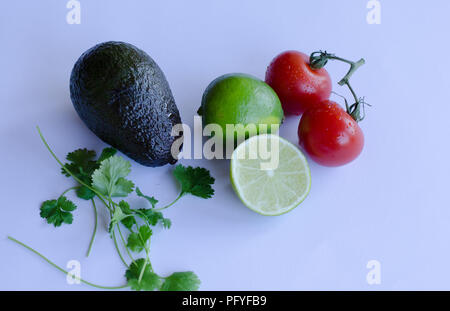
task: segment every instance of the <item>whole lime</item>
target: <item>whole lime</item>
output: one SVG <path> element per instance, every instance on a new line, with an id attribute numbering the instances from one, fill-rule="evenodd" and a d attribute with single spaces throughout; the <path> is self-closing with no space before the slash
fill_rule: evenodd
<path id="1" fill-rule="evenodd" d="M 267 84 L 259 79 L 247 74 L 234 73 L 221 76 L 212 81 L 206 89 L 203 95 L 201 106 L 197 113 L 202 116 L 203 126 L 214 124 L 220 126 L 225 141 L 229 139 L 237 140 L 242 140 L 254 135 L 262 133 L 270 133 L 274 124 L 277 130 L 283 119 L 284 115 L 280 100 L 272 88 Z"/>

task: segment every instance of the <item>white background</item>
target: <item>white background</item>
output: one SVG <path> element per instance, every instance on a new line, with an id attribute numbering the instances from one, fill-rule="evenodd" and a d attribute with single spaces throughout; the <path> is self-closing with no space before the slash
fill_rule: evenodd
<path id="1" fill-rule="evenodd" d="M 39 125 L 50 144 L 61 158 L 68 152 L 80 147 L 101 150 L 105 145 L 88 130 L 75 113 L 69 97 L 69 77 L 73 64 L 83 52 L 97 43 L 110 40 L 126 41 L 141 48 L 154 58 L 166 74 L 184 122 L 191 125 L 205 88 L 211 80 L 225 73 L 242 72 L 264 78 L 265 69 L 274 56 L 287 49 L 295 49 L 308 53 L 323 49 L 349 59 L 365 58 L 367 62 L 353 77 L 353 86 L 372 106 L 361 126 L 367 139 L 364 151 L 356 161 L 347 166 L 333 169 L 321 167 L 311 162 L 312 188 L 309 196 L 299 208 L 281 217 L 263 217 L 245 208 L 234 194 L 229 181 L 228 161 L 182 160 L 183 164 L 207 167 L 216 179 L 214 199 L 186 197 L 165 213 L 174 223 L 170 230 L 157 230 L 152 241 L 151 261 L 158 274 L 167 275 L 175 271 L 193 270 L 200 276 L 203 290 L 345 290 L 450 289 L 450 225 L 448 165 L 450 106 L 448 96 L 449 80 L 448 38 L 450 3 L 446 1 L 382 1 L 381 25 L 367 25 L 367 1 L 244 1 L 240 0 L 200 1 L 81 1 L 81 25 L 67 25 L 65 1 L 3 1 L 0 12 L 0 65 L 1 139 L 0 290 L 91 290 L 87 285 L 67 285 L 64 275 L 30 252 L 6 239 L 8 234 L 31 245 L 62 266 L 72 259 L 81 261 L 83 278 L 104 285 L 124 284 L 124 269 L 106 232 L 107 216 L 100 216 L 99 231 L 90 258 L 84 257 L 93 226 L 93 212 L 88 202 L 80 202 L 72 225 L 54 229 L 38 216 L 41 201 L 56 197 L 73 182 L 59 174 L 58 167 L 40 141 L 34 126 Z M 132 179 L 144 190 L 164 203 L 170 202 L 178 193 L 178 186 L 171 176 L 172 167 L 146 168 L 133 162 Z M 366 281 L 367 262 L 373 258 L 381 263 L 381 284 L 369 286 Z M 289 117 L 281 128 L 281 135 L 296 144 L 299 117 Z M 335 92 L 350 95 L 335 83 L 347 72 L 346 64 L 330 63 L 327 67 L 333 79 Z M 136 200 L 137 208 L 146 203 Z"/>

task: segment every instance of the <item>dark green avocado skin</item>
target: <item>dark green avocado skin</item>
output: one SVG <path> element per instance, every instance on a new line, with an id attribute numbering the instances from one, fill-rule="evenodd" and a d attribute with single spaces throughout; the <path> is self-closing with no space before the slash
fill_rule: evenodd
<path id="1" fill-rule="evenodd" d="M 152 58 L 143 51 L 130 44 L 122 42 L 106 42 L 97 45 L 82 54 L 75 64 L 71 74 L 70 83 L 70 93 L 72 102 L 77 113 L 90 130 L 106 143 L 116 148 L 142 165 L 155 167 L 174 163 L 178 161 L 171 156 L 171 145 L 177 137 L 171 136 L 172 126 L 181 123 L 180 115 L 168 83 L 162 71 Z"/>

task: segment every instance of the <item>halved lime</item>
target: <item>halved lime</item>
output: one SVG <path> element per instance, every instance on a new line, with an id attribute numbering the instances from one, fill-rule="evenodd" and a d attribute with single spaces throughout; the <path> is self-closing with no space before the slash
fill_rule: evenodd
<path id="1" fill-rule="evenodd" d="M 251 137 L 239 145 L 234 151 L 231 158 L 231 182 L 236 193 L 243 203 L 252 210 L 266 216 L 274 216 L 286 213 L 298 206 L 307 196 L 310 190 L 311 184 L 310 170 L 306 158 L 296 146 L 279 136 L 270 133 Z"/>

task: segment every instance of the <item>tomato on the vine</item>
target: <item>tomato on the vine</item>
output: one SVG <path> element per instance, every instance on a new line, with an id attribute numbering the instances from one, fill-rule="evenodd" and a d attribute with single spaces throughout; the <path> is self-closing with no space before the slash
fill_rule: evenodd
<path id="1" fill-rule="evenodd" d="M 315 107 L 308 109 L 303 115 L 299 124 L 298 133 L 299 141 L 300 145 L 313 160 L 322 165 L 327 166 L 338 166 L 346 164 L 354 160 L 361 153 L 364 143 L 364 136 L 362 131 L 355 119 L 340 106 L 336 103 L 328 100 Z"/>
<path id="2" fill-rule="evenodd" d="M 300 115 L 309 108 L 311 108 L 325 100 L 329 99 L 332 89 L 330 76 L 324 68 L 314 69 L 310 67 L 310 58 L 306 54 L 296 51 L 287 51 L 276 56 L 268 67 L 266 73 L 265 82 L 271 86 L 277 94 L 280 99 L 285 114 Z"/>

